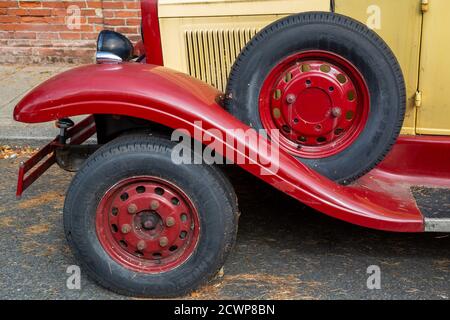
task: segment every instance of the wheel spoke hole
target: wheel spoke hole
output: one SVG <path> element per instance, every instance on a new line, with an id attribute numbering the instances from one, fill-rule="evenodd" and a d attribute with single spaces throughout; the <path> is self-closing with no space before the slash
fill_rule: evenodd
<path id="1" fill-rule="evenodd" d="M 171 199 L 172 204 L 178 206 L 180 204 L 180 200 L 178 198 L 174 197 Z"/>
<path id="2" fill-rule="evenodd" d="M 282 129 L 285 133 L 290 133 L 291 132 L 291 128 L 289 126 L 285 125 L 284 126 L 283 124 Z"/>
<path id="3" fill-rule="evenodd" d="M 275 100 L 279 100 L 281 98 L 282 94 L 281 90 L 280 89 L 276 89 L 278 90 L 275 90 L 274 94 L 274 98 Z"/>
<path id="4" fill-rule="evenodd" d="M 155 189 L 155 193 L 160 196 L 161 196 L 165 193 L 164 189 L 163 189 L 159 187 L 158 187 L 156 188 Z"/>
<path id="5" fill-rule="evenodd" d="M 116 233 L 119 231 L 118 226 L 116 224 L 112 224 L 111 227 L 113 232 Z"/>
<path id="6" fill-rule="evenodd" d="M 187 234 L 187 231 L 183 231 L 181 232 L 179 238 L 180 236 L 180 239 L 184 240 L 187 236 L 188 232 Z"/>
<path id="7" fill-rule="evenodd" d="M 162 255 L 161 253 L 154 253 L 152 254 L 153 258 L 158 259 L 159 259 L 163 256 Z"/>
<path id="8" fill-rule="evenodd" d="M 298 141 L 302 143 L 306 143 L 307 142 L 307 138 L 304 136 L 300 136 L 299 138 L 298 136 Z"/>
<path id="9" fill-rule="evenodd" d="M 112 209 L 111 213 L 113 216 L 117 216 L 119 211 L 119 209 L 115 207 L 113 208 Z"/>
<path id="10" fill-rule="evenodd" d="M 347 77 L 345 75 L 341 74 L 339 74 L 338 76 L 337 74 L 337 79 L 341 84 L 345 84 L 347 81 Z"/>
<path id="11" fill-rule="evenodd" d="M 182 222 L 186 222 L 187 220 L 188 219 L 186 214 L 184 212 L 181 216 L 181 220 Z"/>
<path id="12" fill-rule="evenodd" d="M 284 79 L 286 83 L 290 82 L 292 80 L 292 76 L 293 77 L 291 72 L 287 72 L 284 78 Z"/>
<path id="13" fill-rule="evenodd" d="M 328 65 L 324 64 L 320 66 L 320 70 L 325 73 L 329 73 L 331 71 L 331 67 Z"/>
<path id="14" fill-rule="evenodd" d="M 136 252 L 135 250 L 135 255 L 138 257 L 143 257 L 144 255 L 145 254 L 141 251 L 137 250 Z"/>
<path id="15" fill-rule="evenodd" d="M 305 80 L 307 81 L 305 82 L 307 86 L 310 86 L 312 83 L 312 81 L 308 79 L 309 80 Z"/>
<path id="16" fill-rule="evenodd" d="M 324 137 L 319 137 L 318 139 L 317 137 L 317 142 L 320 143 L 324 143 L 328 140 Z"/>
<path id="17" fill-rule="evenodd" d="M 122 247 L 127 248 L 128 246 L 127 242 L 124 240 L 120 240 L 119 242 Z"/>
<path id="18" fill-rule="evenodd" d="M 309 72 L 311 69 L 310 65 L 306 64 L 302 64 L 304 65 L 301 65 L 300 70 L 303 72 Z"/>
<path id="19" fill-rule="evenodd" d="M 126 193 L 121 194 L 120 198 L 121 198 L 122 201 L 126 201 L 129 197 L 128 193 L 124 192 Z"/>
<path id="20" fill-rule="evenodd" d="M 343 134 L 344 133 L 344 129 L 340 128 L 337 128 L 334 133 L 335 133 L 336 136 L 339 136 Z"/>
<path id="21" fill-rule="evenodd" d="M 275 119 L 279 119 L 281 116 L 281 110 L 277 108 L 276 107 L 273 111 L 273 114 Z"/>
<path id="22" fill-rule="evenodd" d="M 352 91 L 349 91 L 347 96 L 349 101 L 354 101 L 356 97 L 356 95 L 355 91 L 351 90 Z"/>
<path id="23" fill-rule="evenodd" d="M 169 251 L 173 252 L 177 250 L 178 248 L 178 246 L 174 245 L 170 247 L 169 250 Z"/>
<path id="24" fill-rule="evenodd" d="M 299 119 L 296 118 L 293 120 L 294 124 L 298 124 L 299 123 Z"/>
<path id="25" fill-rule="evenodd" d="M 353 119 L 355 115 L 356 114 L 352 111 L 348 111 L 346 114 L 346 118 L 348 121 L 353 120 Z"/>
<path id="26" fill-rule="evenodd" d="M 329 89 L 330 92 L 334 92 L 335 88 L 332 86 L 330 86 Z"/>
<path id="27" fill-rule="evenodd" d="M 145 193 L 146 189 L 144 186 L 139 186 L 136 188 L 136 192 L 140 194 Z"/>

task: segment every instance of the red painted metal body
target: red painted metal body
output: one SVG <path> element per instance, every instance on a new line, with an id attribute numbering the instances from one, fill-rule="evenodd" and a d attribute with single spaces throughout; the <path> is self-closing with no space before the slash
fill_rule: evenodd
<path id="1" fill-rule="evenodd" d="M 144 43 L 146 55 L 146 63 L 151 64 L 162 66 L 163 64 L 163 56 L 161 38 L 160 28 L 159 24 L 158 5 L 158 0 L 141 0 L 142 24 L 142 29 L 144 36 Z"/>
<path id="2" fill-rule="evenodd" d="M 124 115 L 150 120 L 175 129 L 183 128 L 193 134 L 197 130 L 201 131 L 223 142 L 227 148 L 239 153 L 243 150 L 259 153 L 255 146 L 230 130 L 239 129 L 246 130 L 250 128 L 236 119 L 224 110 L 217 102 L 220 92 L 207 84 L 181 73 L 153 65 L 133 64 L 121 64 L 117 65 L 94 65 L 77 68 L 54 77 L 36 88 L 25 97 L 16 108 L 14 116 L 17 121 L 32 123 L 44 122 L 77 115 L 104 114 Z M 411 154 L 407 155 L 410 160 L 406 162 L 408 166 L 415 164 L 423 168 L 409 168 L 404 172 L 397 170 L 399 159 L 414 142 L 407 139 L 400 141 L 399 146 L 380 168 L 376 170 L 353 185 L 345 187 L 328 180 L 302 164 L 286 152 L 280 151 L 279 159 L 280 169 L 264 175 L 267 170 L 261 163 L 268 163 L 271 155 L 264 155 L 264 162 L 252 163 L 248 161 L 240 166 L 252 174 L 309 206 L 333 217 L 362 226 L 382 230 L 402 232 L 424 232 L 423 218 L 409 191 L 409 186 L 420 180 L 422 176 L 427 175 L 427 170 L 419 160 L 411 160 Z M 442 148 L 448 148 L 450 143 L 438 140 L 423 144 L 423 153 L 433 151 L 436 161 L 442 154 Z M 429 173 L 428 178 L 450 186 L 449 162 L 442 161 L 446 164 L 436 164 L 447 175 L 438 177 Z M 232 141 L 221 140 L 226 134 L 232 136 Z M 264 143 L 270 145 L 270 141 L 261 138 Z M 202 121 L 201 128 L 196 121 Z"/>

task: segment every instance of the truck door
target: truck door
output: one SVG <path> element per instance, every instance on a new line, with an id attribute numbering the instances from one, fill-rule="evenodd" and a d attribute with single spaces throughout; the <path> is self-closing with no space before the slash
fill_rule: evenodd
<path id="1" fill-rule="evenodd" d="M 353 18 L 360 21 L 379 34 L 387 43 L 395 54 L 401 65 L 405 78 L 407 90 L 407 103 L 406 116 L 402 133 L 405 134 L 416 134 L 417 110 L 415 102 L 416 98 L 416 93 L 419 86 L 419 73 L 422 27 L 423 17 L 421 0 L 335 0 L 335 10 L 336 12 Z M 441 30 L 440 34 L 450 33 L 450 29 L 446 30 L 441 24 L 437 29 Z M 432 9 L 436 10 L 438 15 L 444 16 L 448 12 L 442 9 Z M 441 7 L 449 0 L 430 0 L 434 2 L 442 2 Z M 443 73 L 439 76 L 446 77 L 450 81 L 450 74 Z M 428 18 L 430 26 L 429 29 L 434 28 L 430 25 L 437 23 Z M 430 51 L 429 55 L 435 55 L 436 53 Z M 444 22 L 450 25 L 450 20 Z M 440 44 L 444 45 L 443 38 Z M 435 41 L 439 41 L 439 38 L 435 38 Z M 450 3 L 446 5 L 450 8 Z M 445 49 L 441 49 L 443 54 Z M 446 48 L 450 47 L 447 43 Z M 419 116 L 422 117 L 422 111 Z M 450 64 L 449 60 L 446 64 Z"/>
<path id="2" fill-rule="evenodd" d="M 417 110 L 417 133 L 427 135 L 450 135 L 450 60 L 449 56 L 450 48 L 450 1 L 446 0 L 427 0 L 428 5 L 424 7 L 423 14 L 423 22 L 422 43 L 420 67 L 419 80 L 419 91 L 421 94 L 421 103 Z"/>

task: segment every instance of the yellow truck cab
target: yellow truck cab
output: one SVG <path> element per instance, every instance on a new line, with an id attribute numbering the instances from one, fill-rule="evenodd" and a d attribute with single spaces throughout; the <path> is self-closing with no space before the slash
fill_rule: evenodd
<path id="1" fill-rule="evenodd" d="M 401 66 L 405 78 L 408 101 L 402 133 L 410 135 L 450 135 L 450 98 L 444 94 L 450 81 L 450 61 L 447 57 L 450 48 L 448 42 L 442 39 L 450 39 L 450 21 L 447 16 L 450 4 L 444 0 L 304 0 L 160 0 L 158 9 L 164 61 L 165 66 L 187 73 L 225 91 L 228 75 L 235 60 L 243 48 L 258 31 L 284 16 L 309 11 L 331 11 L 351 17 L 363 23 L 382 37 L 393 51 Z"/>

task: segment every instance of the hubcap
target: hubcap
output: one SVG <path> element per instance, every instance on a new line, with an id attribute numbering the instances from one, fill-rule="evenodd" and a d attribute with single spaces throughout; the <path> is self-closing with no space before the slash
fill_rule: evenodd
<path id="1" fill-rule="evenodd" d="M 347 148 L 354 142 L 364 129 L 370 109 L 369 92 L 366 84 L 361 74 L 351 63 L 343 58 L 332 53 L 320 51 L 309 51 L 299 53 L 280 62 L 270 73 L 265 81 L 261 91 L 259 106 L 262 124 L 266 130 L 280 129 L 280 142 L 281 147 L 298 156 L 306 158 L 322 158 L 335 155 Z"/>
<path id="2" fill-rule="evenodd" d="M 114 186 L 104 195 L 98 207 L 96 217 L 96 229 L 98 237 L 102 246 L 111 257 L 120 264 L 135 271 L 149 273 L 156 273 L 168 271 L 184 263 L 194 251 L 198 242 L 200 231 L 199 216 L 192 202 L 183 191 L 170 182 L 154 177 L 134 177 L 125 179 Z"/>

